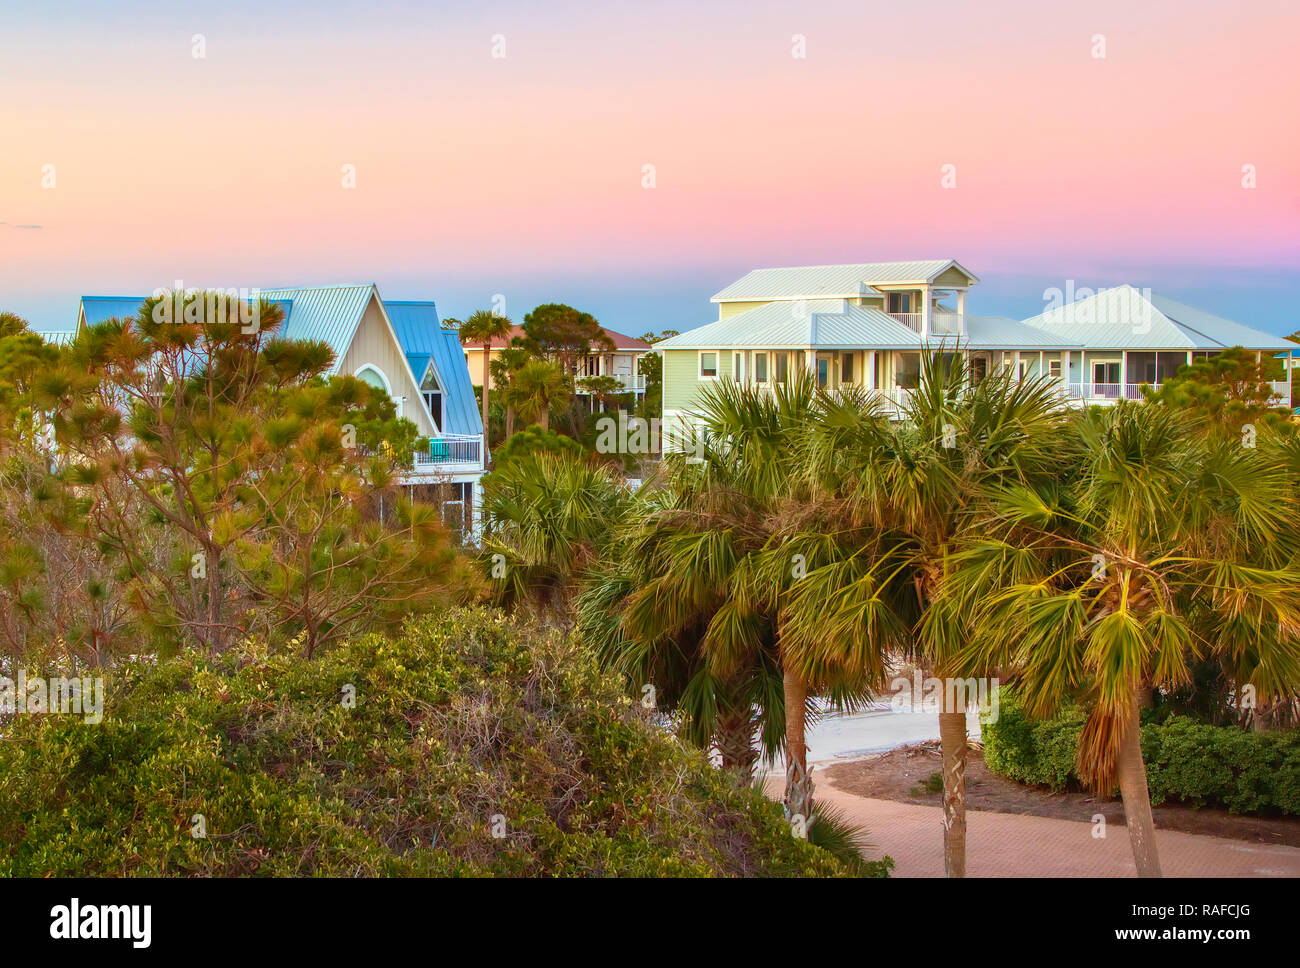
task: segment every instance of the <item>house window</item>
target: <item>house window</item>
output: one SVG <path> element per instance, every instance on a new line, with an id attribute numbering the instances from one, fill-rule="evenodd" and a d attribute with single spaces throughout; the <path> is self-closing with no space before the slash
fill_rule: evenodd
<path id="1" fill-rule="evenodd" d="M 765 352 L 756 352 L 754 358 L 754 379 L 756 383 L 763 384 L 767 382 L 768 378 L 768 354 Z"/>
<path id="2" fill-rule="evenodd" d="M 841 382 L 850 384 L 853 380 L 853 365 L 854 359 L 852 353 L 844 353 L 841 357 Z"/>
<path id="3" fill-rule="evenodd" d="M 892 313 L 907 314 L 912 312 L 912 292 L 888 292 L 888 312 Z"/>
<path id="4" fill-rule="evenodd" d="M 718 355 L 716 351 L 704 351 L 700 353 L 700 378 L 716 379 L 718 375 Z"/>
<path id="5" fill-rule="evenodd" d="M 1062 364 L 1060 360 L 1050 360 L 1048 363 L 1048 369 L 1049 375 L 1052 379 L 1061 380 Z"/>
<path id="6" fill-rule="evenodd" d="M 920 354 L 916 352 L 905 352 L 897 354 L 897 367 L 895 377 L 896 386 L 903 389 L 914 389 L 918 386 L 920 374 Z"/>
<path id="7" fill-rule="evenodd" d="M 782 352 L 775 355 L 775 381 L 781 383 L 787 382 L 788 378 L 788 368 L 789 362 L 788 353 Z"/>
<path id="8" fill-rule="evenodd" d="M 1118 385 L 1120 381 L 1120 362 L 1093 362 L 1093 384 L 1101 384 Z"/>

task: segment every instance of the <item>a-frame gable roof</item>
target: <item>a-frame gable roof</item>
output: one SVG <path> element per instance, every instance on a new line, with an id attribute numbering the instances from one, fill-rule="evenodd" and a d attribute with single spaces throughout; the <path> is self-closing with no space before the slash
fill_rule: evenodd
<path id="1" fill-rule="evenodd" d="M 442 328 L 434 301 L 393 300 L 385 303 L 399 342 L 418 380 L 423 380 L 426 369 L 432 366 L 443 389 L 444 433 L 475 435 L 483 433 L 481 415 L 474 392 L 464 353 L 456 331 Z"/>

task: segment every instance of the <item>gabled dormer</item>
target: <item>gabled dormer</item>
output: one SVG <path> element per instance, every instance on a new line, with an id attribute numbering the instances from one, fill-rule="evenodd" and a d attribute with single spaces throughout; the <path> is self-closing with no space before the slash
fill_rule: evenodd
<path id="1" fill-rule="evenodd" d="M 754 270 L 713 296 L 712 301 L 719 304 L 719 320 L 775 302 L 803 302 L 821 299 L 844 299 L 855 305 L 884 311 L 922 336 L 966 336 L 965 299 L 967 290 L 980 280 L 954 260 L 917 261 L 762 269 Z"/>

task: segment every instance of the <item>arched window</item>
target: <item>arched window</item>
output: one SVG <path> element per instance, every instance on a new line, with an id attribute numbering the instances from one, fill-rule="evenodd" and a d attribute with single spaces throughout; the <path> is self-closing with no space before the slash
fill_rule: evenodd
<path id="1" fill-rule="evenodd" d="M 386 376 L 375 366 L 368 364 L 357 371 L 355 377 L 372 386 L 383 390 L 391 396 L 391 386 Z"/>

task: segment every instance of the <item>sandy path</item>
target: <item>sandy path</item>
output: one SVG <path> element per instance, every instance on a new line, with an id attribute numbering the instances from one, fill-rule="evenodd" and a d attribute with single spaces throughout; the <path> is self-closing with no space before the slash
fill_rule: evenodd
<path id="1" fill-rule="evenodd" d="M 1105 838 L 1094 838 L 1091 823 L 974 810 L 968 814 L 968 875 L 974 877 L 1122 877 L 1135 875 L 1126 829 L 1121 825 L 1107 825 Z M 844 810 L 852 821 L 865 826 L 874 849 L 868 852 L 870 857 L 892 856 L 896 864 L 893 877 L 943 876 L 941 808 L 860 797 L 834 788 L 822 775 L 815 796 Z M 1212 877 L 1300 877 L 1300 848 L 1255 844 L 1173 831 L 1157 831 L 1157 842 L 1165 876 Z M 766 781 L 768 794 L 780 799 L 782 779 L 773 776 Z"/>

